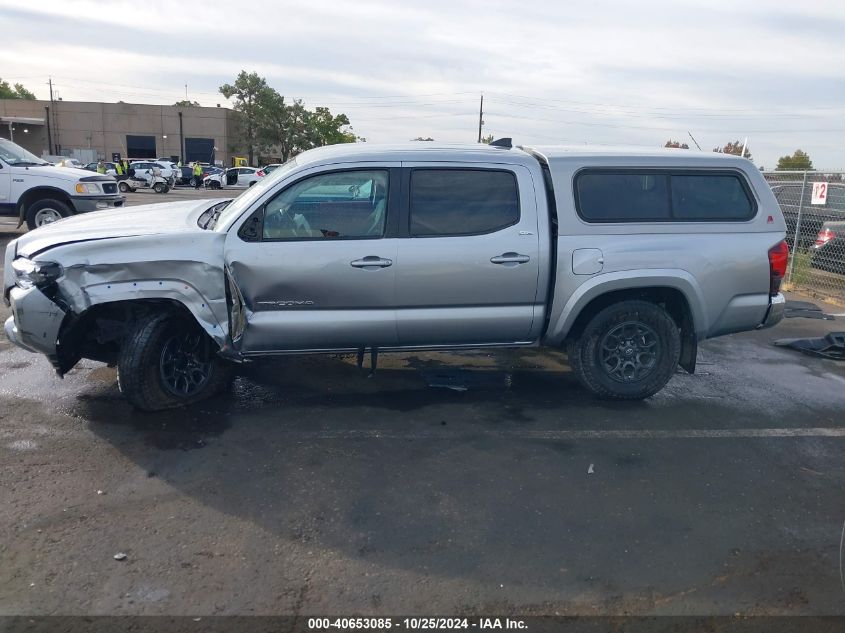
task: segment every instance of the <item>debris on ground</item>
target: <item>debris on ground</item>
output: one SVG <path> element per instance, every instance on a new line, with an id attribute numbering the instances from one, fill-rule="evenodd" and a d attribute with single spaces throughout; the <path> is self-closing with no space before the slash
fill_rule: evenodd
<path id="1" fill-rule="evenodd" d="M 818 356 L 835 360 L 845 360 L 845 332 L 831 332 L 823 337 L 801 338 L 791 338 L 781 339 L 774 341 L 774 345 L 784 347 L 789 347 L 810 355 Z"/>
<path id="2" fill-rule="evenodd" d="M 787 300 L 784 307 L 784 318 L 808 318 L 828 320 L 834 320 L 835 316 L 824 313 L 820 307 L 810 302 Z"/>
<path id="3" fill-rule="evenodd" d="M 112 557 L 116 560 L 119 561 L 123 561 L 127 559 L 127 554 L 126 554 L 122 552 L 118 552 Z"/>

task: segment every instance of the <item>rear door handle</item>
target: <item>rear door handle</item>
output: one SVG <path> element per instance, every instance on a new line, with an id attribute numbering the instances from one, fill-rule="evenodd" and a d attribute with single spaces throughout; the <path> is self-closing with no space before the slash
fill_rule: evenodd
<path id="1" fill-rule="evenodd" d="M 510 264 L 508 263 L 519 264 L 530 262 L 530 256 L 520 254 L 513 252 L 506 252 L 501 255 L 495 256 L 490 259 L 491 263 L 496 264 Z"/>
<path id="2" fill-rule="evenodd" d="M 351 267 L 367 269 L 384 268 L 391 266 L 394 262 L 392 260 L 375 256 L 367 256 L 363 258 L 351 261 L 350 263 Z"/>

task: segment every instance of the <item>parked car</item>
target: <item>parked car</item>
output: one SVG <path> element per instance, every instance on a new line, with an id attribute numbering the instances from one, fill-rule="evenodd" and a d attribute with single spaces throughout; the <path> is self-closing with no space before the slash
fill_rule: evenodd
<path id="1" fill-rule="evenodd" d="M 786 239 L 791 249 L 804 251 L 812 246 L 824 222 L 828 221 L 845 220 L 845 183 L 828 183 L 827 201 L 822 205 L 812 205 L 812 182 L 808 182 L 805 187 L 801 181 L 795 182 L 772 184 L 772 190 L 782 210 L 786 223 Z M 794 237 L 800 209 L 801 219 L 799 240 L 795 243 Z"/>
<path id="2" fill-rule="evenodd" d="M 106 174 L 115 177 L 117 176 L 117 173 L 115 165 L 113 162 L 105 162 Z M 84 169 L 88 171 L 97 172 L 98 162 L 91 162 L 84 166 Z"/>
<path id="3" fill-rule="evenodd" d="M 72 215 L 102 209 L 121 207 L 126 199 L 119 195 L 115 179 L 109 175 L 92 174 L 88 171 L 71 167 L 58 167 L 39 158 L 10 141 L 0 138 L 0 214 L 18 216 L 21 222 L 25 221 L 29 229 L 34 229 Z"/>
<path id="4" fill-rule="evenodd" d="M 227 188 L 247 188 L 252 186 L 258 182 L 261 178 L 258 174 L 259 169 L 251 167 L 233 167 L 219 173 L 206 175 L 203 180 L 203 185 L 208 188 L 214 189 Z"/>
<path id="5" fill-rule="evenodd" d="M 280 162 L 279 164 L 269 164 L 262 167 L 255 174 L 260 177 L 263 177 L 270 174 L 277 168 L 283 166 Z"/>
<path id="6" fill-rule="evenodd" d="M 811 249 L 811 264 L 814 268 L 845 275 L 845 218 L 841 220 L 824 222 Z"/>
<path id="7" fill-rule="evenodd" d="M 304 152 L 231 201 L 183 201 L 73 218 L 15 239 L 6 247 L 3 292 L 12 309 L 4 331 L 17 346 L 46 355 L 61 376 L 83 357 L 117 364 L 121 391 L 138 409 L 153 410 L 193 403 L 228 386 L 233 363 L 279 354 L 402 350 L 548 346 L 567 350 L 572 370 L 586 388 L 599 397 L 623 400 L 646 398 L 659 391 L 680 367 L 693 372 L 699 340 L 774 325 L 782 319 L 785 301 L 779 290 L 788 258 L 783 217 L 769 186 L 751 161 L 720 153 L 539 147 L 512 148 L 505 141 L 459 147 L 380 146 L 368 143 L 328 146 Z"/>
<path id="8" fill-rule="evenodd" d="M 78 160 L 75 158 L 71 158 L 66 157 L 58 159 L 53 165 L 61 167 L 69 167 L 79 169 L 84 169 L 85 166 Z"/>

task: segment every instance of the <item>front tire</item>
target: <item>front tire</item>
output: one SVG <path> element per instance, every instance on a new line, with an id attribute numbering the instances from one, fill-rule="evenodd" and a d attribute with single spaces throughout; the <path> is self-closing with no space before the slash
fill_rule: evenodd
<path id="1" fill-rule="evenodd" d="M 166 193 L 167 189 L 167 185 L 164 183 L 155 183 L 154 187 L 153 188 L 155 192 L 160 194 L 162 193 Z"/>
<path id="2" fill-rule="evenodd" d="M 26 220 L 29 230 L 33 230 L 41 226 L 55 222 L 65 217 L 72 215 L 72 210 L 67 204 L 61 201 L 53 199 L 44 199 L 36 202 L 30 205 L 26 212 Z"/>
<path id="3" fill-rule="evenodd" d="M 129 185 L 125 182 L 122 181 L 118 183 L 118 187 L 121 193 L 126 193 L 130 191 L 130 189 Z"/>
<path id="4" fill-rule="evenodd" d="M 216 181 L 210 181 L 209 185 L 211 189 L 218 190 L 216 189 L 221 189 L 221 183 L 220 183 Z"/>
<path id="5" fill-rule="evenodd" d="M 131 404 L 144 411 L 153 411 L 184 406 L 206 399 L 223 390 L 230 384 L 233 373 L 232 365 L 217 356 L 214 343 L 196 323 L 175 315 L 160 315 L 143 319 L 122 345 L 118 361 L 118 379 L 120 390 Z"/>
<path id="6" fill-rule="evenodd" d="M 570 365 L 581 383 L 590 391 L 600 398 L 618 400 L 639 400 L 654 395 L 666 385 L 677 369 L 680 353 L 680 332 L 672 317 L 662 307 L 646 301 L 630 300 L 614 304 L 598 312 L 589 322 L 579 337 L 571 345 L 569 351 Z"/>

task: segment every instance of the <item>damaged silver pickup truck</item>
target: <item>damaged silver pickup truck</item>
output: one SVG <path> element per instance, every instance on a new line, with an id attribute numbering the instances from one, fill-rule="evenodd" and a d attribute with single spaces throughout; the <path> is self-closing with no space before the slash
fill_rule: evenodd
<path id="1" fill-rule="evenodd" d="M 698 340 L 776 324 L 782 317 L 784 300 L 779 291 L 788 255 L 784 219 L 768 185 L 750 161 L 725 155 L 677 150 L 647 151 L 512 147 L 505 139 L 490 146 L 429 147 L 356 144 L 325 147 L 299 155 L 232 201 L 191 201 L 91 213 L 38 228 L 7 245 L 3 296 L 14 313 L 5 324 L 6 335 L 20 347 L 46 355 L 61 376 L 84 357 L 117 365 L 122 393 L 139 409 L 153 410 L 187 404 L 209 396 L 229 385 L 233 365 L 267 355 L 372 351 L 547 346 L 565 349 L 580 383 L 601 398 L 641 399 L 660 391 L 679 366 L 694 372 Z"/>

